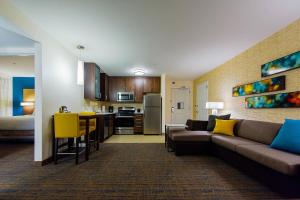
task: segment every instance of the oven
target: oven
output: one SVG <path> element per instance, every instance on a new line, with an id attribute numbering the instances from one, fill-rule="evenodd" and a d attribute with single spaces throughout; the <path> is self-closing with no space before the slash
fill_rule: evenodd
<path id="1" fill-rule="evenodd" d="M 117 95 L 117 101 L 120 102 L 134 102 L 134 93 L 132 92 L 118 92 Z"/>
<path id="2" fill-rule="evenodd" d="M 118 110 L 118 112 L 115 118 L 115 121 L 116 125 L 115 134 L 134 134 L 134 118 L 135 108 L 131 107 L 119 107 Z"/>

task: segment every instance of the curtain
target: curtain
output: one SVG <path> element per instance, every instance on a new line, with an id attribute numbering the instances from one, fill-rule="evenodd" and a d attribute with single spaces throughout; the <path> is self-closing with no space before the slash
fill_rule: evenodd
<path id="1" fill-rule="evenodd" d="M 0 116 L 12 116 L 12 79 L 10 78 L 4 77 L 0 77 Z"/>

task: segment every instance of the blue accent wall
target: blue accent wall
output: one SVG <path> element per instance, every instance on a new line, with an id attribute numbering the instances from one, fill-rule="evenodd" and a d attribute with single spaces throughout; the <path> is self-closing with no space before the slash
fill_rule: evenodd
<path id="1" fill-rule="evenodd" d="M 19 105 L 23 100 L 23 89 L 33 89 L 35 88 L 34 83 L 34 77 L 13 77 L 12 81 L 13 93 L 13 116 L 23 115 L 23 107 Z"/>

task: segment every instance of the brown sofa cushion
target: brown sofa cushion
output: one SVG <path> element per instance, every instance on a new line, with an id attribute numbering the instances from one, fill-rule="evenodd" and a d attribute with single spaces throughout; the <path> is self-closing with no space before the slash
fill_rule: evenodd
<path id="1" fill-rule="evenodd" d="M 237 132 L 237 136 L 245 138 L 259 142 L 265 144 L 271 144 L 274 138 L 277 134 L 281 126 L 281 124 L 277 123 L 266 122 L 249 120 L 243 120 Z"/>
<path id="2" fill-rule="evenodd" d="M 194 142 L 210 142 L 211 140 L 211 134 L 209 132 L 205 131 L 180 131 L 176 132 L 173 132 L 170 136 L 170 137 L 173 141 L 177 141 Z"/>
<path id="3" fill-rule="evenodd" d="M 231 136 L 219 135 L 213 134 L 211 139 L 213 143 L 214 143 L 221 146 L 231 150 L 234 151 L 236 151 L 236 146 L 241 145 L 261 144 L 250 140 L 239 137 Z"/>
<path id="4" fill-rule="evenodd" d="M 298 155 L 282 151 L 270 148 L 268 145 L 258 144 L 260 145 L 239 145 L 236 150 L 238 153 L 244 156 L 261 164 L 271 168 L 282 173 L 289 175 L 300 175 L 300 156 Z"/>

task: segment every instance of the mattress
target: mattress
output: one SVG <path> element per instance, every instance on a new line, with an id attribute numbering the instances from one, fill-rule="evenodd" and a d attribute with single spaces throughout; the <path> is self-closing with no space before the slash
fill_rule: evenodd
<path id="1" fill-rule="evenodd" d="M 0 117 L 0 131 L 5 130 L 34 130 L 34 116 L 32 115 L 25 115 L 23 116 L 14 116 L 4 117 Z"/>

